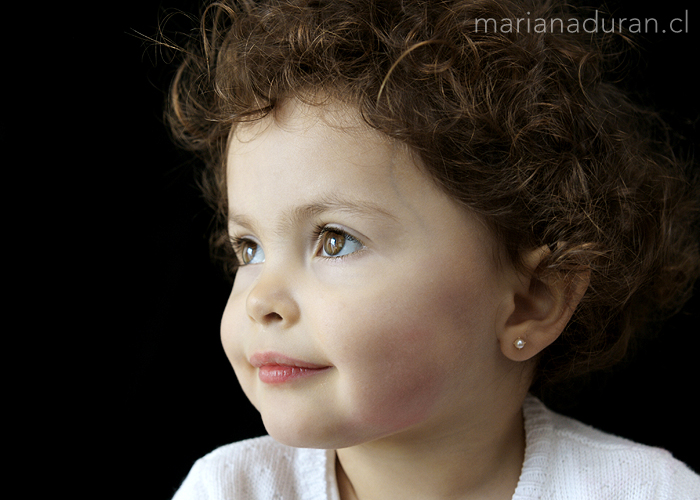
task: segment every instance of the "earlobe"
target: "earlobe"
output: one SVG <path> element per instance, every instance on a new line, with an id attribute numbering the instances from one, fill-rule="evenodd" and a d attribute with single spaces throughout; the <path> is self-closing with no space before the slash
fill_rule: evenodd
<path id="1" fill-rule="evenodd" d="M 524 260 L 529 276 L 520 275 L 520 280 L 512 286 L 512 304 L 511 311 L 500 332 L 499 341 L 502 353 L 508 358 L 514 361 L 525 361 L 535 356 L 557 339 L 567 324 L 584 295 L 589 283 L 590 272 L 587 268 L 577 272 L 569 272 L 565 275 L 554 274 L 543 277 L 538 276 L 537 269 L 541 261 L 550 251 L 546 246 L 530 252 Z"/>

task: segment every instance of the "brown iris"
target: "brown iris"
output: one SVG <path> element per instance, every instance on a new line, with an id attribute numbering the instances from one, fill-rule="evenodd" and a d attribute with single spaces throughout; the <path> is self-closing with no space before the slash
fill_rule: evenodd
<path id="1" fill-rule="evenodd" d="M 256 255 L 258 245 L 251 241 L 244 241 L 241 246 L 241 257 L 244 265 L 250 263 Z"/>
<path id="2" fill-rule="evenodd" d="M 342 234 L 330 231 L 326 231 L 323 235 L 322 239 L 323 249 L 327 255 L 333 256 L 338 254 L 343 248 L 345 244 L 345 238 Z"/>

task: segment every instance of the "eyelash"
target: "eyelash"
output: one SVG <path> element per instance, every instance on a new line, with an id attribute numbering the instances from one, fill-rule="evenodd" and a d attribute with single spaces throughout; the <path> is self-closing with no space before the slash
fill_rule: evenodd
<path id="1" fill-rule="evenodd" d="M 244 262 L 242 257 L 245 245 L 249 244 L 253 244 L 259 247 L 261 245 L 252 239 L 247 237 L 239 237 L 231 236 L 230 241 L 234 256 L 237 262 L 238 267 L 242 267 L 248 264 Z"/>
<path id="2" fill-rule="evenodd" d="M 317 255 L 322 253 L 322 240 L 324 235 L 328 233 L 335 233 L 341 235 L 347 240 L 358 243 L 363 249 L 365 245 L 357 238 L 345 231 L 337 227 L 323 224 L 319 224 L 314 227 L 313 234 L 314 241 Z M 242 262 L 242 253 L 244 245 L 252 243 L 259 246 L 261 245 L 254 240 L 247 237 L 231 237 L 230 241 L 234 252 L 240 266 L 248 265 Z M 328 256 L 318 255 L 321 258 L 331 260 L 338 260 L 343 259 L 352 255 L 357 252 L 353 252 L 349 254 L 337 256 Z"/>
<path id="3" fill-rule="evenodd" d="M 335 226 L 321 224 L 317 224 L 314 229 L 315 242 L 317 251 L 318 254 L 324 249 L 322 248 L 323 242 L 323 236 L 328 233 L 334 233 L 342 236 L 347 240 L 351 241 L 358 244 L 363 248 L 365 247 L 364 243 L 357 238 L 345 231 Z M 349 254 L 337 256 L 328 256 L 318 255 L 320 258 L 338 261 L 351 256 L 358 252 L 359 250 Z"/>

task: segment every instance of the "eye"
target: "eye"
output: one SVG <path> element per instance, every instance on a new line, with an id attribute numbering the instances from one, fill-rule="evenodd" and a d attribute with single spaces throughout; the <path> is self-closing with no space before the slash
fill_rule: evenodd
<path id="1" fill-rule="evenodd" d="M 264 252 L 261 246 L 252 240 L 244 239 L 236 239 L 233 243 L 236 253 L 239 257 L 242 266 L 250 264 L 256 264 L 264 262 L 265 258 Z"/>
<path id="2" fill-rule="evenodd" d="M 322 257 L 331 258 L 337 258 L 346 256 L 364 248 L 364 245 L 358 240 L 352 236 L 336 228 L 324 228 L 320 235 L 320 251 Z"/>

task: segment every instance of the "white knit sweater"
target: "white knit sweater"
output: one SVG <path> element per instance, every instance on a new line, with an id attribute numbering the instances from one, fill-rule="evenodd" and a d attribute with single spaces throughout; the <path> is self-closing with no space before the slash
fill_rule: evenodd
<path id="1" fill-rule="evenodd" d="M 525 460 L 512 500 L 700 500 L 700 477 L 666 451 L 638 444 L 603 433 L 574 420 L 551 412 L 536 398 L 528 396 L 523 407 L 526 436 Z M 335 451 L 293 448 L 278 443 L 268 436 L 223 446 L 197 461 L 173 500 L 340 500 L 335 475 Z"/>

